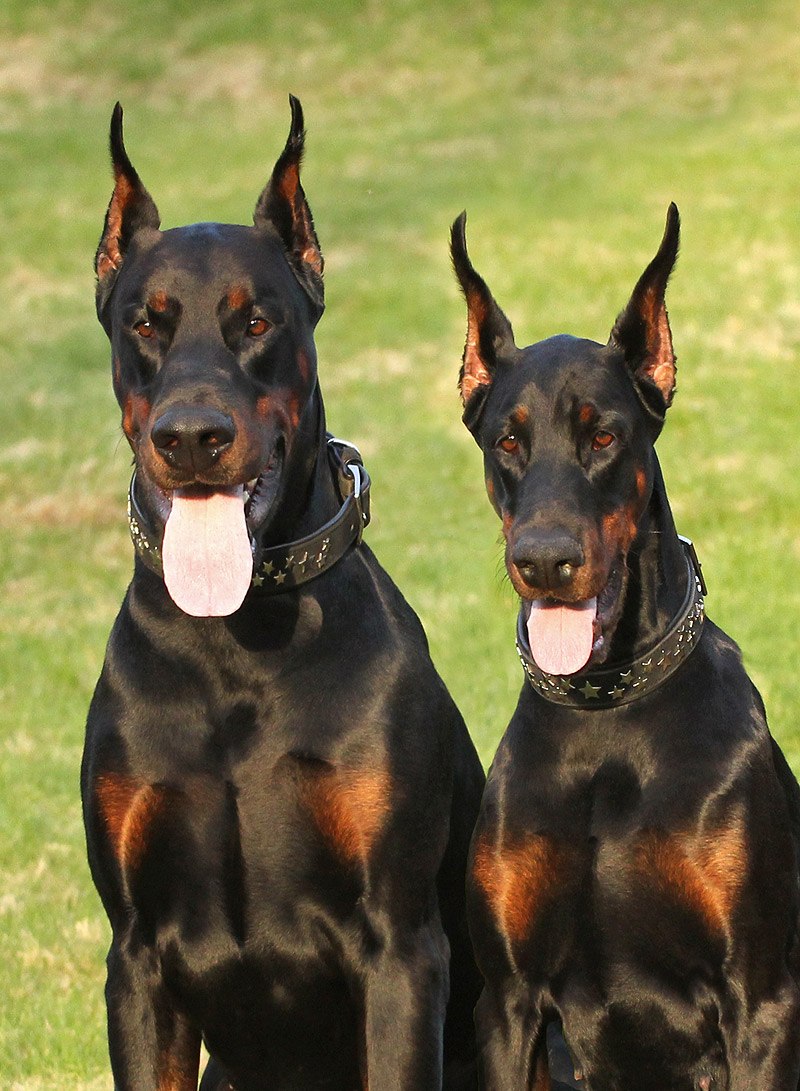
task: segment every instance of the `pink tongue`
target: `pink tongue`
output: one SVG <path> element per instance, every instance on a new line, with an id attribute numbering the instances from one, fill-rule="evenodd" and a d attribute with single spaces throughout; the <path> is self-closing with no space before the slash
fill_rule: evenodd
<path id="1" fill-rule="evenodd" d="M 571 605 L 559 605 L 538 601 L 532 602 L 527 627 L 530 647 L 533 658 L 540 669 L 547 673 L 557 675 L 568 675 L 576 673 L 584 667 L 590 657 L 594 641 L 593 624 L 596 613 L 596 598 Z"/>
<path id="2" fill-rule="evenodd" d="M 165 583 L 172 599 L 185 613 L 198 617 L 226 616 L 236 611 L 241 604 L 251 584 L 253 560 L 244 512 L 243 487 L 237 486 L 202 498 L 185 494 L 182 490 L 175 490 L 164 534 L 162 556 Z"/>

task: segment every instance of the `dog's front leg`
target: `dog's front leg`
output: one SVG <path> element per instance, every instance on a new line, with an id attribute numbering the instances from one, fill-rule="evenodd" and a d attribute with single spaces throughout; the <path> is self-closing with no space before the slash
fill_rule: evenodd
<path id="1" fill-rule="evenodd" d="M 551 1084 L 547 1064 L 547 1055 L 541 1014 L 532 1000 L 529 986 L 519 975 L 510 976 L 485 987 L 477 1004 L 475 1017 L 480 1055 L 481 1084 L 485 1091 L 550 1091 Z"/>
<path id="2" fill-rule="evenodd" d="M 108 956 L 106 995 L 108 1014 L 109 1044 L 115 1091 L 196 1091 L 200 1051 L 200 1033 L 173 1005 L 162 982 L 156 955 L 151 949 L 118 943 L 115 939 Z"/>
<path id="3" fill-rule="evenodd" d="M 756 1009 L 751 1018 L 723 1021 L 722 1026 L 729 1066 L 729 1091 L 797 1091 L 800 1086 L 800 990 L 794 979 L 787 979 L 768 1000 L 764 1000 Z"/>
<path id="4" fill-rule="evenodd" d="M 411 932 L 399 932 L 394 927 L 385 930 L 375 951 L 369 956 L 362 977 L 363 985 L 365 1085 L 372 1091 L 439 1091 L 442 1085 L 442 1039 L 448 993 L 448 945 L 438 918 Z"/>

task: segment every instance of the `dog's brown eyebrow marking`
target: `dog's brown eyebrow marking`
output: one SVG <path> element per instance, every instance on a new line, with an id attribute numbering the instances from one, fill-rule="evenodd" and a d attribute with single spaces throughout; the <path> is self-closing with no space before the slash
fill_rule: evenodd
<path id="1" fill-rule="evenodd" d="M 169 298 L 167 292 L 159 289 L 147 298 L 147 308 L 159 314 L 166 312 L 169 305 Z"/>
<path id="2" fill-rule="evenodd" d="M 249 291 L 242 285 L 235 285 L 227 291 L 225 299 L 228 306 L 233 310 L 239 310 L 244 308 L 252 302 L 252 298 Z"/>

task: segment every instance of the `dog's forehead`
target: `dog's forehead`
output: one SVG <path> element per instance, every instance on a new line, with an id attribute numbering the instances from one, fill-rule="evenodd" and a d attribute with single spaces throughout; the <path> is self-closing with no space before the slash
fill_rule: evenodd
<path id="1" fill-rule="evenodd" d="M 129 290 L 144 297 L 157 292 L 182 300 L 193 295 L 221 295 L 238 285 L 257 296 L 274 285 L 284 291 L 296 286 L 281 242 L 272 232 L 254 227 L 216 223 L 199 223 L 169 229 L 142 240 L 123 267 Z"/>
<path id="2" fill-rule="evenodd" d="M 587 401 L 600 401 L 628 396 L 631 392 L 631 386 L 619 353 L 610 347 L 588 339 L 563 334 L 554 336 L 524 348 L 520 354 L 518 379 L 532 397 L 543 396 L 549 401 L 580 399 Z"/>
<path id="3" fill-rule="evenodd" d="M 551 389 L 559 386 L 574 375 L 578 373 L 583 381 L 606 361 L 607 351 L 606 347 L 594 341 L 565 334 L 553 336 L 524 348 L 521 354 L 521 362 L 531 380 L 543 389 Z"/>

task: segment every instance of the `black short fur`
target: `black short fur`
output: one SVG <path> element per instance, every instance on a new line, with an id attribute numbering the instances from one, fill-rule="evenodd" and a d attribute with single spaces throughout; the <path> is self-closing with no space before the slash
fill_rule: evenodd
<path id="1" fill-rule="evenodd" d="M 468 896 L 471 933 L 486 984 L 476 1012 L 485 1088 L 493 1091 L 550 1088 L 545 1028 L 561 1023 L 579 1078 L 567 1085 L 597 1091 L 795 1091 L 800 1077 L 800 1006 L 798 932 L 798 836 L 800 809 L 797 784 L 767 727 L 763 706 L 733 642 L 708 620 L 693 652 L 661 685 L 636 701 L 603 709 L 565 707 L 544 698 L 526 681 L 490 773 L 472 848 Z M 682 606 L 689 576 L 653 447 L 675 390 L 675 358 L 663 295 L 678 249 L 678 213 L 672 205 L 662 245 L 616 323 L 607 345 L 562 335 L 518 350 L 508 321 L 467 258 L 463 216 L 453 227 L 453 259 L 468 305 L 468 332 L 461 377 L 466 422 L 483 452 L 489 497 L 503 521 L 509 575 L 525 609 L 536 599 L 559 606 L 598 599 L 588 670 L 643 659 L 643 671 L 662 667 L 646 657 Z"/>
<path id="2" fill-rule="evenodd" d="M 464 917 L 464 869 L 484 776 L 462 720 L 431 662 L 420 622 L 364 543 L 315 580 L 282 595 L 249 594 L 230 617 L 190 618 L 173 603 L 160 576 L 139 560 L 112 634 L 88 718 L 82 785 L 89 861 L 113 931 L 106 989 L 112 1069 L 118 1091 L 185 1091 L 196 1088 L 201 1037 L 213 1056 L 202 1082 L 204 1091 L 398 1091 L 447 1088 L 475 1087 L 473 1009 L 479 988 Z M 317 381 L 313 329 L 322 311 L 322 256 L 299 179 L 304 127 L 299 103 L 292 99 L 292 134 L 256 207 L 253 227 L 203 223 L 161 232 L 156 207 L 124 153 L 120 108 L 114 112 L 111 143 L 116 183 L 97 255 L 98 313 L 112 344 L 114 387 L 136 463 L 136 501 L 158 538 L 174 488 L 212 490 L 256 479 L 247 520 L 260 522 L 265 546 L 298 539 L 325 524 L 341 504 L 327 452 L 324 409 Z"/>

